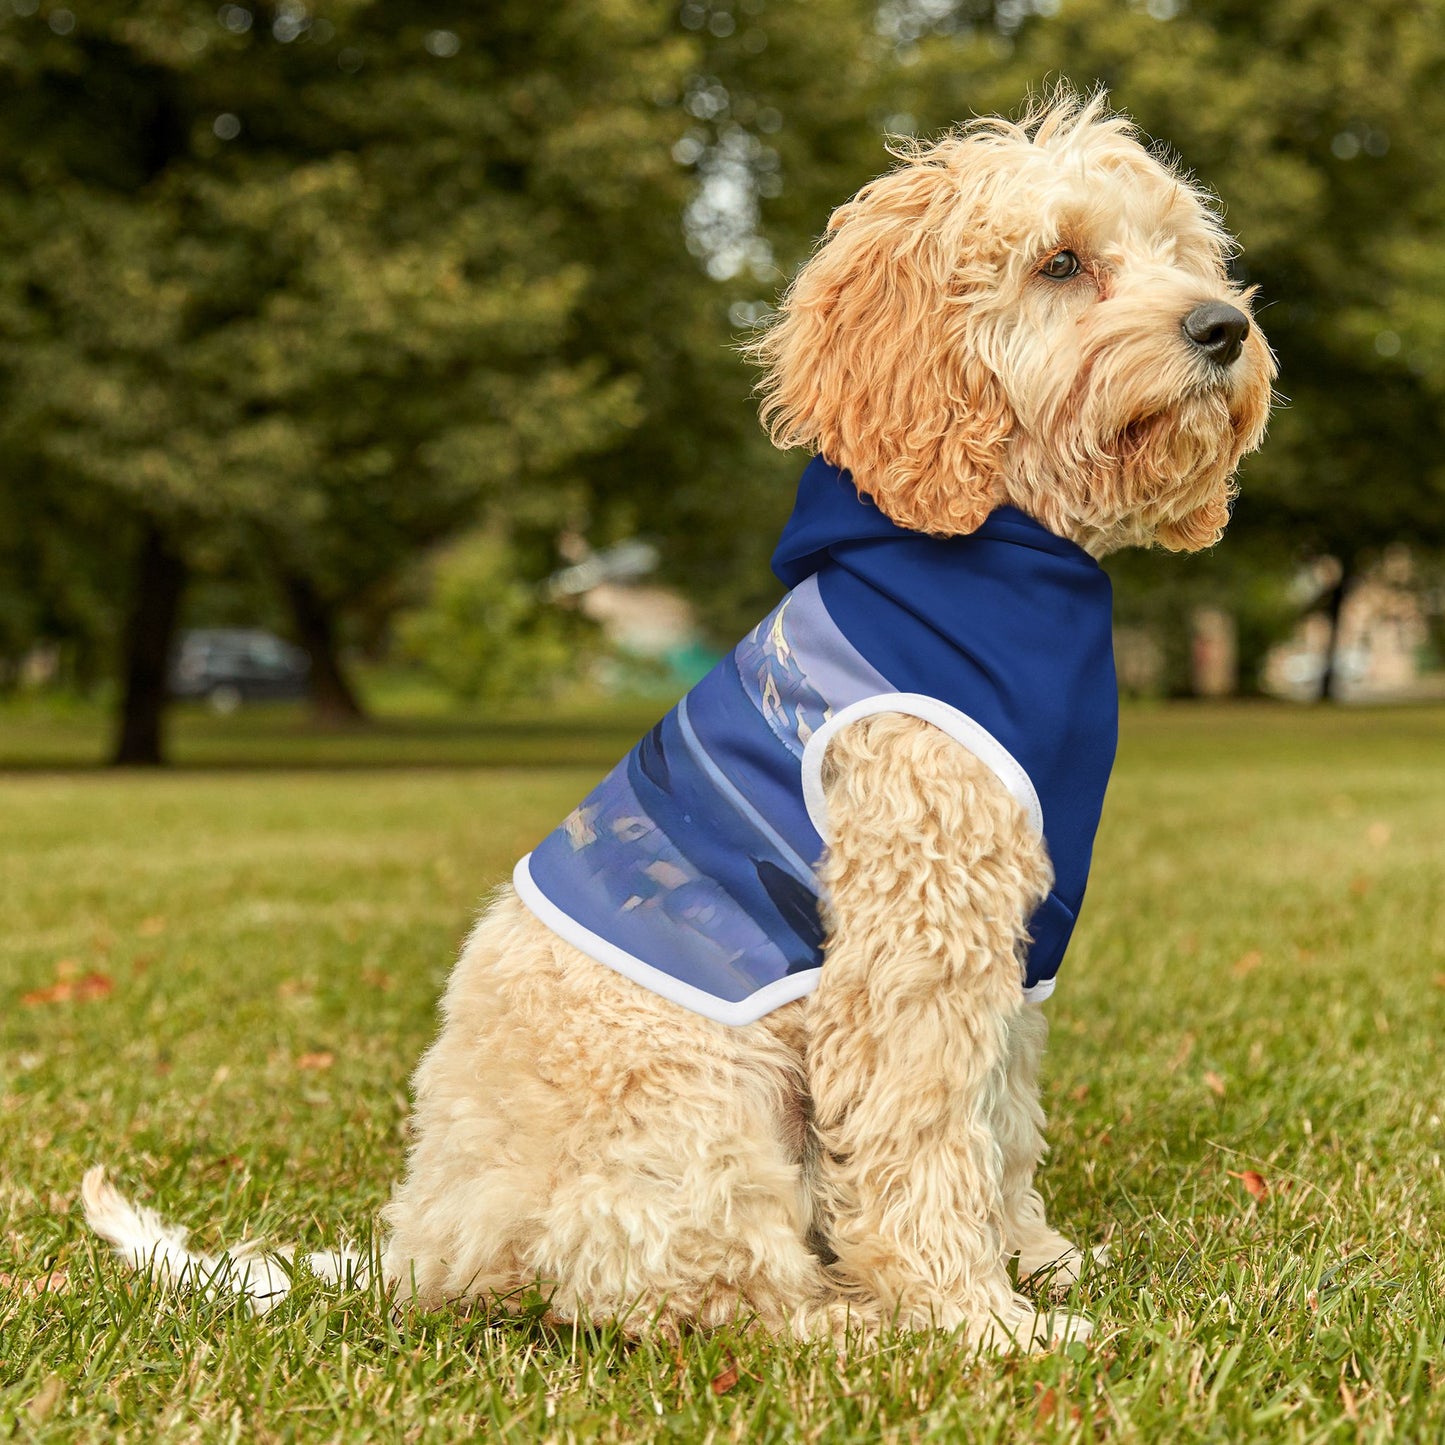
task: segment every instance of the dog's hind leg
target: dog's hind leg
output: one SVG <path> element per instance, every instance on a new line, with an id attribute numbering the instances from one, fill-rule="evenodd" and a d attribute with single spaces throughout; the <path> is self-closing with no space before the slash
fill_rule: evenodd
<path id="1" fill-rule="evenodd" d="M 578 956 L 561 980 L 549 1016 L 564 1008 L 580 1025 L 577 1035 L 550 1050 L 538 1063 L 580 1106 L 535 1235 L 523 1247 L 529 1266 L 539 1277 L 555 1281 L 553 1312 L 560 1318 L 616 1318 L 630 1331 L 675 1336 L 684 1325 L 711 1327 L 748 1320 L 776 1334 L 788 1330 L 799 1304 L 824 1295 L 823 1266 L 809 1248 L 810 1200 L 802 1168 L 805 1137 L 800 1030 L 776 1015 L 757 1025 L 736 1029 L 695 1016 Z M 802 1004 L 783 1011 L 799 1023 Z"/>
<path id="2" fill-rule="evenodd" d="M 1018 961 L 1028 919 L 1051 880 L 1045 850 L 1018 805 L 987 766 L 941 731 L 912 717 L 884 713 L 852 724 L 834 739 L 824 771 L 831 840 L 824 870 L 830 940 L 818 990 L 810 1002 L 809 1076 L 818 1142 L 819 1202 L 837 1273 L 904 1326 L 966 1327 L 970 1340 L 986 1346 L 1036 1346 L 1087 1334 L 1087 1322 L 1070 1316 L 1042 1316 L 1011 1288 L 1006 1268 L 1005 1160 L 995 1125 L 1012 1027 L 1023 1005 Z"/>
<path id="3" fill-rule="evenodd" d="M 807 1245 L 810 1197 L 803 1175 L 805 1124 L 800 1002 L 744 1029 L 714 1023 L 653 994 L 560 941 L 505 889 L 473 934 L 447 990 L 442 1033 L 418 1069 L 409 1173 L 385 1213 L 392 1232 L 383 1269 L 400 1291 L 426 1305 L 461 1297 L 502 1304 L 534 1290 L 549 1298 L 555 1319 L 618 1319 L 629 1332 L 676 1334 L 684 1324 L 717 1325 L 750 1316 L 769 1329 L 785 1331 L 800 1304 L 823 1293 L 822 1265 Z"/>

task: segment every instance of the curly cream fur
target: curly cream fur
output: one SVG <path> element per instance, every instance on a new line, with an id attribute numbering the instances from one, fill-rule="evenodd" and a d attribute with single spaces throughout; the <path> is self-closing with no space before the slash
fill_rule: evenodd
<path id="1" fill-rule="evenodd" d="M 549 1293 L 557 1318 L 610 1317 L 673 1334 L 685 1322 L 716 1324 L 751 1313 L 782 1329 L 799 1303 L 823 1296 L 821 1264 L 806 1242 L 813 1214 L 804 1172 L 806 1128 L 801 1004 L 791 1005 L 748 1029 L 733 1029 L 684 1011 L 605 968 L 555 937 L 507 889 L 484 915 L 463 953 L 443 1000 L 443 1029 L 415 1073 L 414 1142 L 407 1177 L 385 1212 L 391 1233 L 384 1264 L 385 1274 L 424 1305 L 462 1298 L 489 1300 L 539 1288 Z"/>
<path id="2" fill-rule="evenodd" d="M 1037 1080 L 1046 1029 L 1019 986 L 1027 921 L 1050 884 L 1050 862 L 1017 803 L 980 759 L 918 718 L 881 714 L 845 727 L 832 742 L 825 783 L 833 832 L 825 862 L 827 957 L 816 993 L 741 1029 L 717 1024 L 662 999 L 564 944 L 504 888 L 473 931 L 445 995 L 441 1033 L 418 1067 L 409 1171 L 387 1209 L 386 1276 L 399 1295 L 429 1305 L 468 1298 L 503 1306 L 540 1287 L 558 1319 L 609 1318 L 667 1334 L 744 1317 L 771 1331 L 870 1338 L 889 1325 L 959 1327 L 979 1347 L 1035 1346 L 1087 1334 L 1087 1321 L 1044 1315 L 1012 1289 L 1005 1264 L 1072 1280 L 1082 1256 L 1047 1224 L 1033 1176 L 1045 1149 Z M 764 414 L 779 445 L 818 447 L 900 524 L 930 534 L 968 533 L 1006 501 L 1098 553 L 1126 543 L 1209 546 L 1227 521 L 1232 472 L 1264 430 L 1274 361 L 1256 328 L 1232 366 L 1205 362 L 1181 332 L 1183 316 L 1202 301 L 1248 302 L 1224 273 L 1229 242 L 1209 201 L 1102 105 L 1060 93 L 1019 123 L 980 120 L 933 144 L 905 147 L 901 164 L 840 209 L 754 351 L 765 367 Z M 205 1265 L 152 1216 L 132 1210 L 94 1175 L 92 1223 L 132 1261 L 163 1248 L 173 1278 Z M 1064 284 L 1043 277 L 1040 264 L 1063 247 L 1077 253 L 1084 270 Z"/>
<path id="3" fill-rule="evenodd" d="M 1017 961 L 1027 941 L 1024 923 L 1047 892 L 1052 874 L 1041 842 L 991 771 L 940 732 L 911 718 L 883 715 L 847 730 L 833 747 L 830 815 L 838 820 L 824 872 L 831 946 L 809 1017 L 808 1070 L 819 1150 L 818 1200 L 840 1277 L 910 1325 L 964 1325 L 983 1338 L 1020 1307 L 1007 1278 L 1006 1160 L 995 1121 L 1005 1090 L 1012 1032 L 1023 1006 Z"/>
<path id="4" fill-rule="evenodd" d="M 773 1332 L 870 1337 L 889 1324 L 966 1326 L 978 1344 L 1042 1343 L 1085 1333 L 1082 1321 L 1042 1315 L 1010 1289 L 1005 1268 L 1015 1210 L 1003 1191 L 1031 1176 L 1037 1137 L 1024 1138 L 1005 1163 L 992 1121 L 1006 1099 L 1010 1040 L 1021 1006 L 1017 960 L 1026 918 L 1049 884 L 1049 863 L 1017 804 L 984 764 L 925 722 L 882 714 L 844 729 L 830 751 L 828 807 L 837 824 L 828 864 L 830 954 L 817 994 L 735 1029 L 679 1009 L 596 963 L 550 933 L 506 888 L 478 924 L 445 993 L 441 1034 L 417 1070 L 409 1173 L 387 1209 L 386 1276 L 422 1305 L 467 1298 L 505 1301 L 542 1288 L 557 1319 L 608 1317 L 664 1333 L 748 1317 Z"/>
<path id="5" fill-rule="evenodd" d="M 448 996 L 446 1028 L 418 1074 L 418 1138 L 409 1177 L 392 1204 L 390 1270 L 428 1299 L 553 1282 L 558 1313 L 625 1313 L 667 1329 L 749 1310 L 767 1328 L 836 1333 L 845 1320 L 871 1334 L 890 1321 L 962 1327 L 980 1344 L 1037 1343 L 1086 1331 L 1083 1321 L 1039 1319 L 1010 1286 L 1005 1260 L 1072 1279 L 1081 1255 L 1047 1224 L 1033 1177 L 1044 1147 L 1036 1084 L 1045 1026 L 1018 986 L 1027 921 L 1051 879 L 1044 848 L 996 777 L 966 750 L 918 719 L 881 715 L 843 730 L 830 748 L 826 966 L 814 996 L 736 1031 L 675 1010 L 571 951 L 504 897 L 473 938 Z M 1006 501 L 1098 553 L 1126 543 L 1209 546 L 1226 524 L 1234 469 L 1265 429 L 1274 361 L 1256 327 L 1232 367 L 1213 366 L 1182 335 L 1183 317 L 1204 301 L 1249 302 L 1225 274 L 1229 243 L 1210 201 L 1104 108 L 1061 91 L 1018 123 L 980 120 L 933 144 L 904 147 L 901 165 L 842 206 L 753 351 L 765 368 L 763 414 L 778 445 L 819 448 L 901 525 L 932 534 L 968 533 Z M 1065 247 L 1081 258 L 1082 274 L 1063 285 L 1042 276 L 1041 262 Z"/>

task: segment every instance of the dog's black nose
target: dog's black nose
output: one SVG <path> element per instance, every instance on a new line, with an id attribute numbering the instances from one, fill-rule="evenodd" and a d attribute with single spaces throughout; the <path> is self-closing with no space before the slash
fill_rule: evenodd
<path id="1" fill-rule="evenodd" d="M 1238 358 L 1250 329 L 1250 321 L 1245 314 L 1233 306 L 1220 302 L 1207 302 L 1196 307 L 1183 319 L 1182 328 L 1188 339 L 1214 363 L 1221 366 L 1228 366 Z"/>

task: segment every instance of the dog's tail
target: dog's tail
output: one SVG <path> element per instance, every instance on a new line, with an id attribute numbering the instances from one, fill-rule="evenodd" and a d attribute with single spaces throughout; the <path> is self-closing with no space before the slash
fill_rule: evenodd
<path id="1" fill-rule="evenodd" d="M 291 1286 L 295 1254 L 291 1246 L 268 1251 L 254 1241 L 214 1256 L 195 1253 L 187 1248 L 187 1230 L 167 1223 L 152 1209 L 132 1204 L 107 1180 L 105 1166 L 97 1165 L 88 1170 L 82 1182 L 81 1196 L 86 1223 L 134 1269 L 149 1274 L 158 1281 L 177 1288 L 200 1290 L 208 1299 L 227 1295 L 245 1298 L 253 1313 L 264 1314 L 285 1298 Z M 350 1248 L 305 1255 L 310 1271 L 329 1283 L 363 1285 L 370 1278 L 370 1260 Z"/>

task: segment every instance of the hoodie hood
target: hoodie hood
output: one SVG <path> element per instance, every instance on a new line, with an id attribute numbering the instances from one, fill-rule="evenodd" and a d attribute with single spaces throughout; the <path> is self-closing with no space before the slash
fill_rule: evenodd
<path id="1" fill-rule="evenodd" d="M 1011 541 L 1075 561 L 1088 570 L 1103 575 L 1095 559 L 1076 543 L 1055 534 L 1013 506 L 999 506 L 974 533 L 950 537 L 935 537 L 901 527 L 886 516 L 871 499 L 859 493 L 851 473 L 818 456 L 809 463 L 800 480 L 795 505 L 773 555 L 772 570 L 785 586 L 792 587 L 819 571 L 830 559 L 845 555 L 854 544 L 908 540 L 928 542 L 930 551 L 949 548 L 963 555 L 973 539 Z"/>

